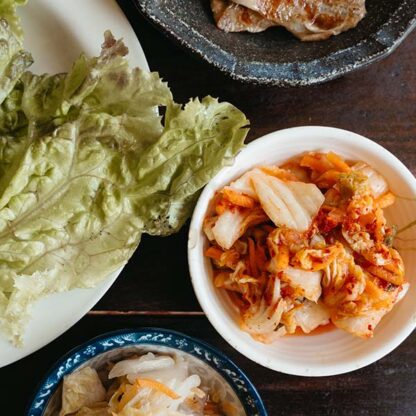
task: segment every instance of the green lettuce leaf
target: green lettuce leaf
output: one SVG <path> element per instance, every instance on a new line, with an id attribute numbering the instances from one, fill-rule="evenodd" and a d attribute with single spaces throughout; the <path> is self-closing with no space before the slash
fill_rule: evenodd
<path id="1" fill-rule="evenodd" d="M 23 130 L 27 125 L 27 120 L 21 108 L 23 93 L 23 84 L 19 80 L 13 89 L 8 95 L 5 99 L 0 105 L 0 135 L 6 136 L 11 135 L 15 136 L 18 135 L 19 130 Z"/>
<path id="2" fill-rule="evenodd" d="M 146 232 L 155 235 L 167 235 L 178 231 L 190 215 L 201 188 L 224 166 L 232 163 L 235 155 L 242 147 L 247 133 L 248 121 L 242 112 L 229 103 L 220 103 L 212 97 L 206 97 L 201 101 L 193 99 L 183 109 L 178 104 L 167 108 L 164 131 L 160 139 L 143 153 L 140 159 L 138 172 L 139 184 L 135 191 L 138 196 L 137 213 L 145 222 Z"/>
<path id="3" fill-rule="evenodd" d="M 20 43 L 23 41 L 23 31 L 21 25 L 20 19 L 16 12 L 17 6 L 20 6 L 26 4 L 27 0 L 0 0 L 0 18 L 1 18 L 7 21 L 11 28 L 11 30 Z"/>
<path id="4" fill-rule="evenodd" d="M 20 81 L 22 75 L 33 62 L 31 55 L 22 48 L 22 32 L 19 19 L 16 13 L 16 7 L 27 2 L 24 0 L 0 0 L 0 134 L 8 134 L 16 130 L 25 125 L 25 119 L 21 109 L 21 104 L 23 92 L 23 86 Z"/>
<path id="5" fill-rule="evenodd" d="M 31 56 L 27 52 L 23 51 L 19 41 L 10 30 L 9 25 L 6 20 L 0 18 L 0 105 L 10 93 L 24 72 L 33 62 Z"/>
<path id="6" fill-rule="evenodd" d="M 22 329 L 27 322 L 27 315 L 21 312 L 19 305 L 28 305 L 36 298 L 52 292 L 68 290 L 74 287 L 93 287 L 113 271 L 124 265 L 137 246 L 143 228 L 141 219 L 132 211 L 132 198 L 127 190 L 137 185 L 138 178 L 135 174 L 138 148 L 135 137 L 131 134 L 123 116 L 114 117 L 103 114 L 84 116 L 79 120 L 62 125 L 50 135 L 31 141 L 13 173 L 4 177 L 0 183 L 0 285 L 11 302 L 0 320 L 9 337 L 19 344 Z M 25 290 L 25 282 L 32 289 L 35 281 L 49 281 L 52 273 L 60 278 L 52 284 L 36 283 L 36 290 Z"/>
<path id="7" fill-rule="evenodd" d="M 83 112 L 133 116 L 140 118 L 144 134 L 149 137 L 150 142 L 159 137 L 162 131 L 162 126 L 155 106 L 166 106 L 172 104 L 172 95 L 166 83 L 162 82 L 157 73 L 150 73 L 139 68 L 129 69 L 128 61 L 123 58 L 128 51 L 121 40 L 115 40 L 111 33 L 107 31 L 100 56 L 88 59 L 84 54 L 76 61 L 68 74 L 48 75 L 37 76 L 26 72 L 22 78 L 23 86 L 23 93 L 21 107 L 28 122 L 32 123 L 34 128 L 41 128 L 42 133 L 68 121 L 76 119 Z"/>
<path id="8" fill-rule="evenodd" d="M 0 328 L 15 345 L 23 343 L 24 329 L 30 318 L 31 307 L 37 299 L 52 293 L 70 290 L 77 287 L 93 287 L 127 262 L 138 245 L 142 234 L 167 235 L 178 230 L 189 216 L 201 188 L 225 165 L 230 163 L 243 144 L 247 131 L 248 122 L 243 114 L 231 104 L 219 102 L 211 97 L 191 101 L 183 107 L 174 103 L 169 89 L 157 74 L 129 68 L 125 57 L 126 47 L 107 32 L 100 56 L 92 59 L 81 56 L 68 74 L 38 76 L 25 72 L 7 95 L 0 112 Z M 164 123 L 157 110 L 161 106 L 166 108 Z"/>
<path id="9" fill-rule="evenodd" d="M 20 138 L 19 130 L 24 129 L 27 124 L 26 119 L 22 111 L 21 107 L 23 92 L 23 85 L 20 79 L 25 70 L 32 62 L 32 58 L 27 52 L 23 51 L 19 41 L 12 32 L 9 25 L 4 19 L 0 19 L 0 178 L 7 170 L 15 155 L 23 149 L 22 141 Z"/>
<path id="10" fill-rule="evenodd" d="M 16 6 L 26 3 L 26 0 L 0 0 L 0 105 L 7 98 L 24 72 L 33 62 L 30 54 L 23 50 L 22 43 L 23 34 L 21 29 L 20 20 L 16 13 Z M 3 107 L 0 111 L 0 130 L 3 123 L 2 116 L 4 111 Z"/>
<path id="11" fill-rule="evenodd" d="M 106 32 L 100 56 L 88 59 L 83 55 L 75 62 L 72 69 L 68 74 L 40 75 L 25 72 L 0 107 L 0 157 L 0 178 L 9 168 L 14 156 L 18 154 L 25 140 L 22 136 L 26 136 L 32 139 L 52 132 L 56 128 L 66 122 L 77 119 L 80 113 L 105 113 L 113 115 L 131 116 L 125 123 L 138 138 L 142 146 L 152 143 L 158 139 L 163 129 L 156 107 L 169 105 L 173 102 L 171 93 L 166 83 L 161 80 L 156 73 L 150 73 L 139 68 L 129 68 L 127 59 L 122 59 L 127 49 L 120 40 L 115 40 L 110 33 Z"/>

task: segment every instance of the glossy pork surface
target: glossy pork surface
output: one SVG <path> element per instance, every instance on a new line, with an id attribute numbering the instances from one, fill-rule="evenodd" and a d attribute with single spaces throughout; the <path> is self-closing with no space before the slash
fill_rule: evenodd
<path id="1" fill-rule="evenodd" d="M 240 5 L 230 0 L 211 0 L 211 6 L 217 26 L 221 29 L 227 32 L 241 32 L 246 31 L 254 33 L 261 32 L 272 26 L 277 26 L 278 24 L 265 18 L 257 12 Z"/>
<path id="2" fill-rule="evenodd" d="M 253 32 L 258 32 L 266 29 L 271 26 L 279 25 L 284 27 L 301 40 L 306 41 L 323 40 L 355 27 L 363 18 L 366 12 L 365 5 L 365 0 L 232 0 L 212 0 L 211 4 L 218 27 L 223 30 L 230 32 L 247 30 Z"/>

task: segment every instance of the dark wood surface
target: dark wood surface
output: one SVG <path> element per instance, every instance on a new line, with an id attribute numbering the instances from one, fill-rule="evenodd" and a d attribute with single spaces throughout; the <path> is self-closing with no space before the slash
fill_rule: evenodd
<path id="1" fill-rule="evenodd" d="M 46 347 L 26 358 L 2 370 L 0 382 L 0 395 L 4 404 L 10 403 L 14 399 L 15 412 L 7 413 L 0 412 L 2 416 L 17 416 L 24 415 L 24 406 L 29 399 L 36 385 L 47 370 L 60 357 L 73 347 L 107 331 L 129 328 L 146 327 L 161 327 L 185 332 L 189 335 L 205 340 L 223 351 L 248 375 L 259 391 L 271 416 L 412 416 L 416 414 L 416 403 L 414 366 L 416 343 L 416 335 L 412 336 L 391 354 L 373 365 L 349 374 L 334 377 L 304 378 L 286 375 L 262 368 L 239 354 L 224 342 L 203 316 L 183 317 L 139 316 L 119 317 L 97 316 L 87 316 L 67 332 Z"/>
<path id="2" fill-rule="evenodd" d="M 342 376 L 318 378 L 301 378 L 273 372 L 252 363 L 226 344 L 203 316 L 190 284 L 186 258 L 187 227 L 178 234 L 168 238 L 145 237 L 137 251 L 115 284 L 89 314 L 71 329 L 45 348 L 18 362 L 0 370 L 0 414 L 24 415 L 26 406 L 35 387 L 50 366 L 63 354 L 80 343 L 102 333 L 115 329 L 154 326 L 175 329 L 210 342 L 228 354 L 247 374 L 255 384 L 264 400 L 270 416 L 350 416 L 416 416 L 416 333 L 411 336 L 389 356 L 364 369 Z M 373 139 L 391 151 L 416 174 L 416 31 L 390 57 L 363 70 L 327 84 L 303 89 L 283 89 L 245 85 L 230 79 L 196 58 L 192 57 L 161 35 L 139 15 L 130 0 L 119 0 L 120 4 L 131 22 L 140 40 L 152 70 L 156 70 L 169 82 L 177 101 L 184 102 L 190 97 L 210 94 L 231 102 L 243 110 L 251 121 L 250 141 L 274 130 L 301 125 L 325 125 L 349 129 Z M 10 406 L 10 413 L 6 413 L 4 406 Z"/>

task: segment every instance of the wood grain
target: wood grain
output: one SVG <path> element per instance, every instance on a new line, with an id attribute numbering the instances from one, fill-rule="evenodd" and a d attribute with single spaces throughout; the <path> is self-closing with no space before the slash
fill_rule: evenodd
<path id="1" fill-rule="evenodd" d="M 224 342 L 204 317 L 102 317 L 86 317 L 63 335 L 43 349 L 20 361 L 1 370 L 1 397 L 5 398 L 3 406 L 14 402 L 13 412 L 7 413 L 16 416 L 25 415 L 24 410 L 36 385 L 58 358 L 74 347 L 96 336 L 109 331 L 125 328 L 160 327 L 181 331 L 206 341 L 225 352 L 248 376 L 259 390 L 270 416 L 412 416 L 416 414 L 416 397 L 414 393 L 416 349 L 416 334 L 414 334 L 392 353 L 375 364 L 355 372 L 334 377 L 304 378 L 277 373 L 254 364 Z"/>
<path id="2" fill-rule="evenodd" d="M 416 396 L 414 389 L 416 378 L 416 333 L 410 337 L 392 353 L 377 363 L 359 371 L 335 377 L 311 378 L 299 378 L 270 371 L 250 362 L 226 344 L 203 316 L 190 284 L 186 258 L 187 227 L 178 234 L 167 238 L 144 237 L 138 250 L 113 286 L 89 315 L 59 338 L 38 352 L 2 370 L 0 382 L 3 414 L 12 405 L 10 415 L 25 415 L 25 407 L 36 385 L 47 370 L 60 356 L 77 345 L 99 334 L 115 329 L 154 326 L 175 329 L 210 342 L 228 354 L 248 374 L 262 395 L 271 416 L 416 416 Z M 283 89 L 245 85 L 232 80 L 175 46 L 143 19 L 129 0 L 118 0 L 131 22 L 141 42 L 152 69 L 158 71 L 169 83 L 177 100 L 184 103 L 189 97 L 210 94 L 232 102 L 244 111 L 251 121 L 249 141 L 278 129 L 303 125 L 325 125 L 349 129 L 373 139 L 391 151 L 416 174 L 416 52 L 416 31 L 390 57 L 361 71 L 324 85 L 300 89 Z"/>
<path id="3" fill-rule="evenodd" d="M 163 311 L 148 311 L 128 310 L 124 311 L 116 310 L 97 310 L 95 309 L 88 312 L 88 316 L 109 316 L 113 317 L 128 316 L 159 316 L 164 317 L 171 316 L 180 317 L 184 317 L 205 316 L 204 312 L 200 311 L 178 311 L 174 310 L 170 311 L 165 310 Z"/>
<path id="4" fill-rule="evenodd" d="M 250 141 L 278 129 L 304 125 L 324 125 L 348 129 L 373 139 L 391 151 L 416 174 L 416 72 L 414 68 L 416 61 L 416 31 L 390 57 L 365 69 L 335 81 L 318 86 L 299 89 L 251 86 L 233 80 L 174 45 L 158 32 L 139 15 L 131 2 L 125 0 L 119 2 L 133 26 L 140 40 L 152 70 L 158 71 L 169 83 L 177 100 L 184 103 L 190 97 L 210 94 L 231 102 L 243 110 L 251 121 Z M 96 306 L 97 310 L 159 310 L 200 311 L 190 283 L 186 257 L 187 226 L 179 234 L 166 238 L 144 237 L 139 248 L 115 284 Z"/>

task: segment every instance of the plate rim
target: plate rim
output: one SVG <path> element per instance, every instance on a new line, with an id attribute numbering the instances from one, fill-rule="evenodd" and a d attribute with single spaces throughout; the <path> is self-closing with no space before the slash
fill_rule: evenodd
<path id="1" fill-rule="evenodd" d="M 36 301 L 37 304 L 48 298 L 52 297 L 57 294 L 71 296 L 74 290 L 91 290 L 91 295 L 82 303 L 82 307 L 73 311 L 72 316 L 74 319 L 64 321 L 58 330 L 53 332 L 53 335 L 46 337 L 34 347 L 28 347 L 29 341 L 25 339 L 23 348 L 14 346 L 4 334 L 0 332 L 0 340 L 12 348 L 3 353 L 0 346 L 0 369 L 13 364 L 27 357 L 51 343 L 81 320 L 102 298 L 107 292 L 122 272 L 127 263 L 127 260 L 124 265 L 117 269 L 111 272 L 95 286 L 91 288 L 75 288 L 63 293 L 53 293 Z M 143 61 L 143 69 L 149 71 L 149 64 L 139 39 L 134 29 L 117 0 L 107 0 L 113 7 L 118 9 L 120 14 L 117 18 L 124 21 L 123 27 L 126 27 L 126 31 L 131 33 L 130 39 L 134 39 L 134 49 L 130 47 L 129 54 L 130 57 L 134 56 L 135 61 Z M 25 329 L 25 335 L 35 314 L 33 313 L 28 325 Z M 47 0 L 52 2 L 53 0 Z"/>

